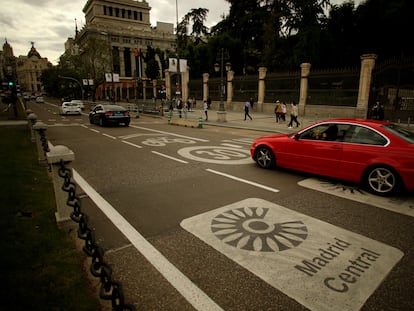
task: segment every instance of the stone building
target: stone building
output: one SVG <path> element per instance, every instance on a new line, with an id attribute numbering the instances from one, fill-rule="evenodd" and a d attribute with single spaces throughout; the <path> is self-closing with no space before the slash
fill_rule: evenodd
<path id="1" fill-rule="evenodd" d="M 19 84 L 22 91 L 40 94 L 43 92 L 43 89 L 40 78 L 43 70 L 44 70 L 52 66 L 52 65 L 47 58 L 42 58 L 41 56 L 34 46 L 34 42 L 32 42 L 32 46 L 27 55 L 28 56 L 19 56 L 16 60 L 16 70 L 17 80 Z"/>
<path id="2" fill-rule="evenodd" d="M 79 55 L 84 57 L 94 49 L 98 49 L 101 56 L 105 56 L 100 63 L 94 63 L 93 66 L 102 68 L 94 68 L 94 74 L 104 72 L 108 78 L 97 86 L 96 93 L 97 97 L 108 97 L 109 92 L 118 99 L 133 98 L 134 89 L 138 79 L 145 80 L 145 69 L 146 65 L 141 56 L 146 54 L 148 46 L 155 49 L 175 51 L 176 47 L 176 37 L 174 33 L 174 24 L 157 22 L 157 27 L 151 27 L 150 18 L 150 7 L 147 1 L 119 0 L 88 0 L 83 9 L 85 16 L 85 24 L 81 30 L 77 31 L 73 42 L 67 41 L 66 50 L 79 51 Z M 104 77 L 90 77 L 97 81 L 102 81 Z M 163 74 L 160 69 L 160 77 Z"/>

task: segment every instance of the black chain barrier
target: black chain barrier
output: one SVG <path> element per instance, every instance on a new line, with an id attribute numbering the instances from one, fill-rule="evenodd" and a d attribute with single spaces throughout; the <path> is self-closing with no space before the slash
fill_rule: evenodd
<path id="1" fill-rule="evenodd" d="M 78 238 L 85 241 L 83 248 L 83 250 L 88 256 L 92 258 L 90 267 L 90 271 L 93 276 L 99 278 L 101 283 L 99 294 L 100 298 L 104 300 L 112 300 L 112 311 L 135 311 L 135 307 L 133 305 L 125 304 L 123 291 L 121 283 L 112 280 L 112 269 L 104 260 L 104 250 L 96 243 L 94 231 L 88 226 L 88 217 L 81 210 L 81 199 L 76 194 L 76 185 L 72 180 L 72 171 L 65 166 L 65 162 L 61 159 L 58 175 L 64 179 L 64 182 L 61 189 L 69 194 L 66 203 L 66 204 L 74 209 L 70 216 L 73 221 L 78 224 Z"/>

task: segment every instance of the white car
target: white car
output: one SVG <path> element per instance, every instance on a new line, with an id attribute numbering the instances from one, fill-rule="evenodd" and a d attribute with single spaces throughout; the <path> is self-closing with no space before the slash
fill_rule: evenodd
<path id="1" fill-rule="evenodd" d="M 71 103 L 75 103 L 80 105 L 79 106 L 81 107 L 81 110 L 84 110 L 85 108 L 84 104 L 82 100 L 71 100 Z"/>
<path id="2" fill-rule="evenodd" d="M 44 98 L 42 96 L 38 96 L 37 98 L 36 96 L 36 103 L 44 103 Z"/>
<path id="3" fill-rule="evenodd" d="M 75 114 L 80 115 L 81 113 L 81 108 L 79 104 L 78 103 L 68 102 L 63 102 L 60 108 L 60 112 L 62 115 Z"/>

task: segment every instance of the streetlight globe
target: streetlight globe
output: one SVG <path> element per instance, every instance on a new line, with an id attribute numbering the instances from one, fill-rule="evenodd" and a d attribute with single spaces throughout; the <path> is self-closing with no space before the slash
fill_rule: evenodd
<path id="1" fill-rule="evenodd" d="M 226 70 L 226 71 L 230 71 L 231 69 L 231 63 L 230 62 L 226 62 L 225 66 Z"/>
<path id="2" fill-rule="evenodd" d="M 215 62 L 214 67 L 215 72 L 219 72 L 220 70 L 220 66 L 217 62 L 216 64 Z"/>

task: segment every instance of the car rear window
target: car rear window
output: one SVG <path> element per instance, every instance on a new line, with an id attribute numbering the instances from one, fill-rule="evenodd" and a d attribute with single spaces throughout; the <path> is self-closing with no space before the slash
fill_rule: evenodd
<path id="1" fill-rule="evenodd" d="M 409 143 L 412 144 L 414 143 L 414 132 L 400 126 L 396 124 L 391 123 L 391 124 L 384 125 L 382 128 L 404 140 Z"/>

